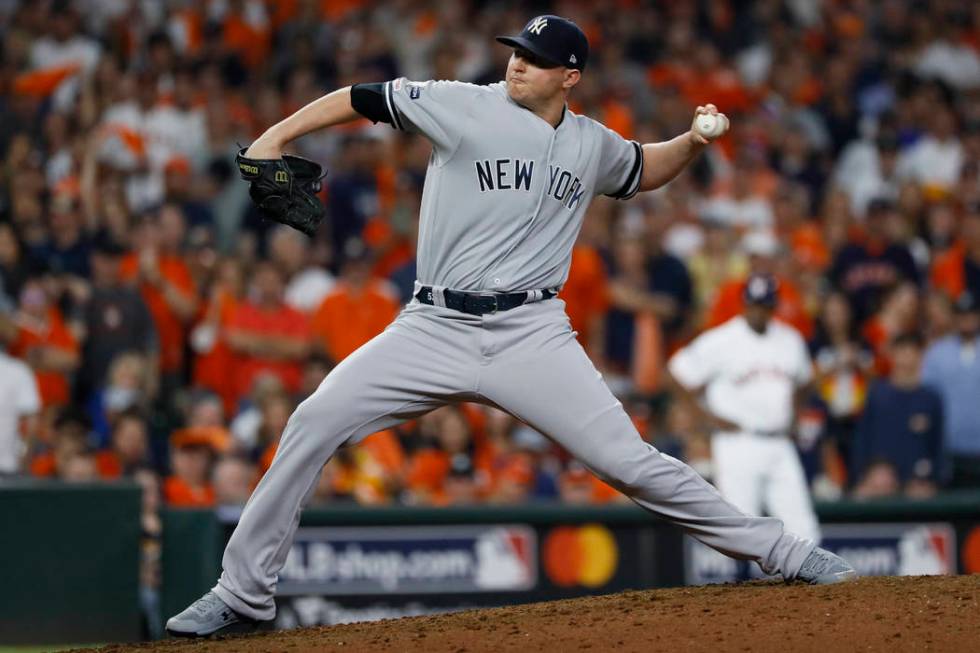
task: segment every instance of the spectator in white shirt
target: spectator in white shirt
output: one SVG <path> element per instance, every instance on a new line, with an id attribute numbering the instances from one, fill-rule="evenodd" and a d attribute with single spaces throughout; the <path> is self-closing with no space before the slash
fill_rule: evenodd
<path id="1" fill-rule="evenodd" d="M 56 89 L 52 98 L 54 107 L 59 110 L 68 110 L 73 107 L 80 87 L 80 75 L 89 75 L 97 65 L 101 52 L 101 48 L 97 41 L 78 32 L 78 19 L 73 8 L 69 2 L 57 1 L 52 4 L 48 23 L 49 33 L 33 42 L 30 49 L 30 66 L 33 71 L 54 71 L 58 69 L 71 69 L 78 73 L 67 76 Z"/>
<path id="2" fill-rule="evenodd" d="M 272 231 L 269 238 L 269 255 L 273 262 L 282 272 L 287 281 L 285 293 L 285 302 L 291 307 L 310 314 L 317 309 L 326 295 L 332 290 L 335 284 L 335 278 L 320 266 L 310 264 L 310 247 L 306 237 L 290 227 L 280 226 Z"/>
<path id="3" fill-rule="evenodd" d="M 866 140 L 854 141 L 844 151 L 834 173 L 834 183 L 846 192 L 850 199 L 852 213 L 863 217 L 872 199 L 885 198 L 894 201 L 898 200 L 901 182 L 898 176 L 899 143 L 894 133 L 888 131 L 880 134 L 874 141 Z"/>
<path id="4" fill-rule="evenodd" d="M 146 116 L 146 127 L 149 149 L 150 165 L 156 168 L 162 168 L 172 159 L 176 157 L 186 158 L 195 170 L 201 170 L 207 157 L 208 142 L 205 110 L 194 103 L 195 85 L 194 75 L 187 68 L 176 71 L 174 78 L 172 101 L 158 102 Z"/>
<path id="5" fill-rule="evenodd" d="M 34 374 L 23 361 L 0 352 L 0 476 L 16 474 L 21 470 L 21 462 L 27 449 L 26 442 L 32 439 L 36 424 L 36 416 L 41 407 L 40 399 Z"/>
<path id="6" fill-rule="evenodd" d="M 967 90 L 980 87 L 980 58 L 975 50 L 956 32 L 962 29 L 952 18 L 947 18 L 944 24 L 940 25 L 938 37 L 922 49 L 915 60 L 913 67 L 915 73 L 921 77 L 939 79 L 956 89 Z M 967 16 L 964 24 L 969 24 L 969 17 Z"/>
<path id="7" fill-rule="evenodd" d="M 771 229 L 773 224 L 773 214 L 771 205 L 768 199 L 753 192 L 749 175 L 739 167 L 733 169 L 731 194 L 717 197 L 710 200 L 702 206 L 701 215 L 736 228 L 739 232 Z"/>
<path id="8" fill-rule="evenodd" d="M 928 133 L 900 156 L 898 164 L 898 173 L 900 177 L 914 181 L 924 186 L 931 186 L 947 190 L 953 188 L 959 179 L 965 156 L 962 144 L 956 136 L 957 127 L 956 118 L 952 111 L 946 106 L 936 106 L 931 116 Z"/>

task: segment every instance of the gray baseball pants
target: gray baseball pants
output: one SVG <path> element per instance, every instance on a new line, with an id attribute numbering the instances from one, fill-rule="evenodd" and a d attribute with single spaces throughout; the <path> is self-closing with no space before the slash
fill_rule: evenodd
<path id="1" fill-rule="evenodd" d="M 575 338 L 561 300 L 552 298 L 488 316 L 473 316 L 446 308 L 412 302 L 385 331 L 340 363 L 290 417 L 271 467 L 255 489 L 224 552 L 222 574 L 213 591 L 234 610 L 253 619 L 268 620 L 275 616 L 274 594 L 278 573 L 285 562 L 299 520 L 301 507 L 329 457 L 340 447 L 449 403 L 471 401 L 498 406 L 557 442 L 599 476 L 647 510 L 680 527 L 705 544 L 728 555 L 757 562 L 764 571 L 793 579 L 815 543 L 788 533 L 778 519 L 749 516 L 733 506 L 687 465 L 661 453 L 644 441 Z"/>

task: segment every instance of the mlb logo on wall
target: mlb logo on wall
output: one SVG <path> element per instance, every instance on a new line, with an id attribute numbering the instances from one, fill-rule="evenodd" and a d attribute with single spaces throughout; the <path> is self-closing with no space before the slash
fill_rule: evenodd
<path id="1" fill-rule="evenodd" d="M 828 525 L 823 527 L 824 540 L 822 546 L 836 553 L 852 564 L 861 576 L 888 575 L 940 575 L 956 573 L 956 543 L 954 531 L 949 523 L 896 523 L 892 524 L 844 524 Z"/>
<path id="2" fill-rule="evenodd" d="M 468 526 L 329 528 L 299 528 L 284 568 L 280 571 L 277 596 L 316 595 L 403 594 L 521 591 L 533 589 L 537 582 L 537 543 L 534 531 L 528 527 L 511 525 Z"/>

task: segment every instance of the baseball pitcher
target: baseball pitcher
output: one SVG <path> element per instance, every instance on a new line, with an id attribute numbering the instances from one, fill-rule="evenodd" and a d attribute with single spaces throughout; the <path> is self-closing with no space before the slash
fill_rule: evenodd
<path id="1" fill-rule="evenodd" d="M 485 86 L 449 81 L 364 83 L 332 92 L 268 129 L 238 160 L 265 215 L 302 228 L 317 217 L 304 193 L 312 177 L 294 179 L 281 157 L 286 144 L 307 133 L 364 117 L 429 139 L 433 148 L 424 184 L 418 240 L 418 270 L 414 299 L 385 331 L 340 363 L 290 417 L 273 462 L 250 499 L 223 555 L 223 572 L 214 589 L 166 624 L 170 634 L 195 637 L 245 627 L 274 618 L 277 575 L 290 549 L 304 498 L 337 448 L 448 403 L 472 401 L 500 407 L 553 439 L 645 509 L 679 526 L 704 543 L 729 555 L 757 562 L 764 571 L 814 583 L 839 582 L 855 574 L 844 561 L 785 529 L 778 519 L 748 516 L 729 503 L 685 464 L 662 454 L 643 440 L 574 337 L 557 292 L 567 277 L 573 244 L 590 200 L 600 194 L 624 200 L 667 183 L 728 126 L 713 104 L 698 108 L 694 118 L 705 124 L 662 143 L 642 144 L 625 140 L 595 121 L 568 111 L 566 100 L 586 68 L 590 48 L 583 32 L 568 19 L 545 14 L 530 21 L 519 35 L 497 39 L 513 49 L 504 81 Z M 265 170 L 273 171 L 273 184 L 255 188 Z"/>

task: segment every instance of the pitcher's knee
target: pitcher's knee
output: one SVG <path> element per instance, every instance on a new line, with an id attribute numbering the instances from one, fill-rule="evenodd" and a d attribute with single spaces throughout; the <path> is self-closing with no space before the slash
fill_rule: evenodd
<path id="1" fill-rule="evenodd" d="M 642 449 L 630 455 L 621 456 L 614 459 L 596 461 L 596 465 L 592 467 L 595 472 L 601 479 L 627 496 L 643 495 L 650 496 L 662 483 L 664 474 L 671 474 L 676 472 L 673 466 L 663 459 L 658 451 L 651 446 L 645 445 Z"/>
<path id="2" fill-rule="evenodd" d="M 643 489 L 647 483 L 647 475 L 643 469 L 641 464 L 636 461 L 619 460 L 610 462 L 593 467 L 593 470 L 599 478 L 621 492 L 629 496 Z"/>

